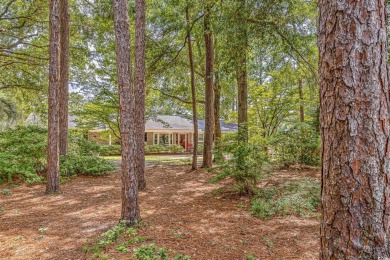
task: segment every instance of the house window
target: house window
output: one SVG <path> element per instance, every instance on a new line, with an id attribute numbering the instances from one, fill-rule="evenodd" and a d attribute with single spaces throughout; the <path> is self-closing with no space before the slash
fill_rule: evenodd
<path id="1" fill-rule="evenodd" d="M 203 143 L 204 141 L 204 134 L 199 134 L 198 138 L 198 142 Z"/>
<path id="2" fill-rule="evenodd" d="M 159 144 L 162 145 L 169 145 L 169 134 L 160 134 L 159 139 Z"/>
<path id="3" fill-rule="evenodd" d="M 144 141 L 147 142 L 147 133 L 145 133 L 144 136 Z"/>
<path id="4" fill-rule="evenodd" d="M 165 133 L 154 133 L 154 139 L 153 144 L 156 145 L 172 145 L 173 143 L 173 134 Z"/>

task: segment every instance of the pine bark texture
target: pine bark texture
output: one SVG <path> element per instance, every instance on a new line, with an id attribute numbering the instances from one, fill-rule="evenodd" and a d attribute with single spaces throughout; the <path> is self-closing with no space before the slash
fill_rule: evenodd
<path id="1" fill-rule="evenodd" d="M 239 141 L 244 142 L 248 142 L 248 113 L 247 115 L 248 107 L 248 91 L 247 68 L 247 53 L 248 39 L 245 16 L 246 18 L 246 0 L 238 0 L 239 9 L 237 14 L 238 18 L 239 29 L 237 32 L 237 42 L 238 40 L 237 53 L 236 73 L 237 81 L 238 105 L 238 121 Z"/>
<path id="2" fill-rule="evenodd" d="M 388 49 L 386 27 L 386 0 L 354 1 L 337 1 L 319 0 L 319 36 L 318 40 L 320 55 L 319 71 L 320 75 L 320 85 L 321 111 L 320 115 L 323 147 L 322 152 L 322 211 L 321 236 L 321 259 L 390 259 L 390 208 L 389 113 Z"/>
<path id="3" fill-rule="evenodd" d="M 190 26 L 189 8 L 187 6 L 186 11 L 187 34 L 188 48 L 188 52 L 190 64 L 190 69 L 191 87 L 192 109 L 193 118 L 194 132 L 193 137 L 192 166 L 192 170 L 197 170 L 198 166 L 198 160 L 197 162 L 198 152 L 198 130 L 197 107 L 196 87 L 195 82 L 195 70 L 193 54 L 191 37 Z"/>
<path id="4" fill-rule="evenodd" d="M 224 158 L 223 155 L 221 147 L 221 143 L 222 135 L 220 121 L 220 115 L 221 93 L 221 86 L 219 76 L 219 66 L 216 66 L 215 74 L 214 91 L 214 141 L 215 145 L 214 162 L 218 164 L 219 163 L 223 163 Z"/>
<path id="5" fill-rule="evenodd" d="M 212 168 L 212 148 L 213 144 L 214 124 L 214 104 L 213 81 L 213 68 L 214 60 L 213 39 L 210 18 L 210 13 L 211 11 L 208 2 L 205 7 L 204 24 L 204 35 L 206 54 L 206 62 L 205 85 L 205 132 L 204 139 L 203 162 L 202 167 L 207 168 Z"/>
<path id="6" fill-rule="evenodd" d="M 135 43 L 135 65 L 134 86 L 135 106 L 134 110 L 135 116 L 136 152 L 136 158 L 137 162 L 136 167 L 139 189 L 146 189 L 145 170 L 145 145 L 144 141 L 145 127 L 145 51 L 146 47 L 145 34 L 146 7 L 145 0 L 136 0 Z"/>
<path id="7" fill-rule="evenodd" d="M 59 157 L 59 113 L 58 94 L 60 86 L 60 0 L 50 0 L 50 15 L 49 19 L 50 37 L 50 43 L 49 50 L 50 54 L 49 63 L 49 85 L 48 108 L 48 136 L 47 159 L 48 168 L 47 171 L 47 180 L 46 193 L 55 193 L 60 191 L 60 180 Z"/>
<path id="8" fill-rule="evenodd" d="M 59 148 L 60 155 L 66 155 L 68 148 L 68 111 L 69 89 L 69 0 L 60 0 L 60 22 L 61 26 L 60 41 L 61 50 L 60 55 L 60 85 L 58 98 L 59 106 L 59 131 L 60 135 Z"/>
<path id="9" fill-rule="evenodd" d="M 121 219 L 125 221 L 127 225 L 132 225 L 140 221 L 140 215 L 138 201 L 138 179 L 136 169 L 137 161 L 135 153 L 136 149 L 134 125 L 134 118 L 132 109 L 134 106 L 134 99 L 132 95 L 132 79 L 130 49 L 130 41 L 129 22 L 127 0 L 113 0 L 114 9 L 114 22 L 116 46 L 116 57 L 118 80 L 118 86 L 120 109 L 120 125 L 122 152 L 122 206 Z"/>

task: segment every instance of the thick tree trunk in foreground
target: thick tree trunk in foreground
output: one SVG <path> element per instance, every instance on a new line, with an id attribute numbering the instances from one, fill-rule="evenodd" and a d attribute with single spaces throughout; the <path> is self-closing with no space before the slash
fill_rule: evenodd
<path id="1" fill-rule="evenodd" d="M 60 85 L 58 98 L 59 106 L 59 131 L 60 135 L 59 148 L 60 155 L 66 155 L 68 148 L 68 111 L 69 89 L 69 28 L 69 0 L 60 0 L 60 19 L 61 29 L 60 40 L 61 44 L 60 59 Z"/>
<path id="2" fill-rule="evenodd" d="M 58 97 L 60 85 L 60 0 L 50 0 L 50 16 L 49 20 L 50 34 L 50 44 L 49 82 L 48 111 L 48 137 L 47 160 L 48 165 L 47 174 L 47 181 L 46 192 L 51 193 L 60 192 L 60 180 L 59 157 L 59 118 L 58 109 L 59 111 Z"/>
<path id="3" fill-rule="evenodd" d="M 212 148 L 213 144 L 214 124 L 214 106 L 213 83 L 213 66 L 214 60 L 213 41 L 211 25 L 210 18 L 210 12 L 211 12 L 209 4 L 206 4 L 205 8 L 204 23 L 204 34 L 206 53 L 206 60 L 205 91 L 205 134 L 204 139 L 203 162 L 202 167 L 207 168 L 212 167 Z"/>
<path id="4" fill-rule="evenodd" d="M 130 40 L 127 0 L 114 0 L 114 20 L 116 47 L 116 57 L 118 76 L 118 82 L 120 109 L 120 125 L 122 152 L 122 208 L 121 219 L 125 221 L 128 226 L 137 223 L 140 219 L 140 215 L 138 203 L 138 181 L 136 169 L 137 160 L 135 154 L 136 150 L 134 124 L 134 115 L 132 110 L 134 101 L 132 88 L 130 46 Z"/>
<path id="5" fill-rule="evenodd" d="M 337 1 L 319 0 L 319 37 L 320 65 L 319 69 L 321 92 L 321 125 L 323 146 L 322 151 L 322 209 L 323 213 L 321 227 L 321 259 L 390 259 L 390 188 L 389 105 L 388 52 L 386 29 L 386 0 L 365 1 L 361 0 L 351 1 Z"/>
<path id="6" fill-rule="evenodd" d="M 145 129 L 145 50 L 146 46 L 145 37 L 145 23 L 146 11 L 145 0 L 136 0 L 136 17 L 135 40 L 135 71 L 134 80 L 135 90 L 134 88 L 135 104 L 134 110 L 135 116 L 135 124 L 136 144 L 136 167 L 139 189 L 143 190 L 146 188 L 145 171 L 145 145 L 144 141 Z"/>
<path id="7" fill-rule="evenodd" d="M 195 171 L 198 167 L 197 157 L 198 157 L 198 130 L 197 107 L 196 89 L 195 82 L 195 71 L 193 55 L 190 28 L 190 23 L 189 10 L 187 6 L 186 11 L 187 33 L 188 48 L 188 52 L 190 64 L 191 82 L 191 90 L 192 104 L 193 122 L 194 126 L 193 143 L 193 151 L 192 165 L 191 169 Z"/>
<path id="8" fill-rule="evenodd" d="M 304 106 L 303 101 L 304 103 L 303 94 L 303 86 L 302 79 L 299 79 L 298 82 L 299 94 L 300 110 L 300 122 L 304 122 L 305 118 L 304 113 Z"/>

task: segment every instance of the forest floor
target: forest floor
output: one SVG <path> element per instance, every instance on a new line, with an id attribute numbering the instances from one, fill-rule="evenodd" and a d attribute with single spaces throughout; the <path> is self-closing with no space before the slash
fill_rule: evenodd
<path id="1" fill-rule="evenodd" d="M 213 173 L 201 170 L 194 172 L 189 171 L 189 166 L 177 165 L 147 167 L 146 173 L 148 189 L 140 193 L 140 205 L 143 222 L 137 233 L 145 238 L 144 244 L 154 243 L 159 247 L 165 247 L 172 253 L 190 255 L 192 260 L 202 259 L 246 259 L 250 254 L 256 259 L 318 259 L 319 245 L 319 225 L 318 212 L 314 218 L 308 218 L 293 216 L 276 217 L 270 220 L 263 220 L 253 217 L 249 211 L 250 203 L 248 198 L 235 195 L 224 188 L 229 182 L 210 184 Z M 10 192 L 0 194 L 0 259 L 89 259 L 91 255 L 84 252 L 83 247 L 93 244 L 99 235 L 116 225 L 120 216 L 121 206 L 121 186 L 119 172 L 108 176 L 98 177 L 80 176 L 62 186 L 62 194 L 51 196 L 44 195 L 45 185 L 23 185 L 10 188 Z M 276 171 L 272 178 L 265 181 L 280 182 L 304 178 L 319 179 L 319 172 L 315 169 Z M 105 253 L 112 259 L 131 259 L 132 253 L 121 253 L 114 247 L 109 247 Z"/>

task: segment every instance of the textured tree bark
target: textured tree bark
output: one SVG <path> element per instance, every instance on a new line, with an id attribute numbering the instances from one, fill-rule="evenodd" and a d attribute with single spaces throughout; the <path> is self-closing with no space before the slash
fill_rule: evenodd
<path id="1" fill-rule="evenodd" d="M 303 101 L 304 103 L 303 94 L 303 86 L 302 79 L 299 79 L 298 82 L 299 93 L 300 109 L 300 122 L 304 122 L 305 121 L 304 110 L 304 106 Z"/>
<path id="2" fill-rule="evenodd" d="M 246 65 L 246 52 L 242 58 L 237 68 L 237 72 L 238 94 L 238 121 L 239 141 L 244 142 L 248 142 L 248 119 L 247 110 L 248 104 L 247 106 L 248 94 L 247 74 Z"/>
<path id="3" fill-rule="evenodd" d="M 60 85 L 58 98 L 59 106 L 59 131 L 60 135 L 59 148 L 60 155 L 66 155 L 68 148 L 68 111 L 69 89 L 69 28 L 69 0 L 60 0 L 60 28 L 61 26 L 60 41 L 61 50 L 60 55 Z"/>
<path id="4" fill-rule="evenodd" d="M 238 21 L 241 28 L 240 29 L 237 34 L 237 39 L 239 43 L 237 47 L 237 54 L 236 73 L 238 93 L 238 137 L 240 142 L 248 143 L 248 117 L 247 113 L 248 109 L 248 92 L 247 69 L 247 51 L 248 39 L 245 16 L 246 18 L 246 0 L 239 0 L 239 9 L 237 13 L 238 17 Z"/>
<path id="5" fill-rule="evenodd" d="M 58 112 L 59 108 L 58 103 L 58 93 L 60 86 L 60 0 L 50 0 L 50 16 L 49 20 L 50 34 L 50 42 L 49 81 L 48 111 L 48 139 L 47 158 L 48 164 L 46 193 L 55 193 L 60 191 L 60 180 L 59 157 L 59 123 L 58 119 L 59 115 Z"/>
<path id="6" fill-rule="evenodd" d="M 214 124 L 214 110 L 213 75 L 214 52 L 213 47 L 213 39 L 210 18 L 210 14 L 211 10 L 209 3 L 205 3 L 204 28 L 204 34 L 206 54 L 205 92 L 205 132 L 204 141 L 203 160 L 202 167 L 207 168 L 212 167 L 212 148 L 213 144 Z"/>
<path id="7" fill-rule="evenodd" d="M 113 0 L 114 9 L 114 22 L 116 46 L 116 59 L 118 75 L 119 102 L 120 104 L 120 125 L 122 152 L 122 209 L 121 218 L 128 226 L 139 222 L 140 218 L 140 213 L 138 203 L 138 179 L 136 169 L 137 161 L 135 153 L 136 147 L 134 125 L 135 125 L 133 112 L 134 102 L 132 87 L 130 47 L 130 41 L 129 22 L 127 0 Z"/>
<path id="8" fill-rule="evenodd" d="M 135 116 L 135 124 L 136 144 L 136 158 L 137 162 L 136 167 L 139 189 L 146 189 L 145 170 L 145 145 L 144 141 L 145 127 L 145 51 L 146 47 L 145 36 L 145 30 L 146 8 L 145 0 L 136 0 L 135 43 L 135 71 L 134 80 L 135 90 L 134 88 L 135 104 L 134 110 Z"/>
<path id="9" fill-rule="evenodd" d="M 186 10 L 186 14 L 187 32 L 188 52 L 190 64 L 191 89 L 192 104 L 193 122 L 194 127 L 193 142 L 193 146 L 192 165 L 191 169 L 193 170 L 197 170 L 198 166 L 198 160 L 197 162 L 198 152 L 198 130 L 197 107 L 196 89 L 195 82 L 195 71 L 193 54 L 191 37 L 190 26 L 190 25 L 189 9 L 187 5 Z"/>
<path id="10" fill-rule="evenodd" d="M 389 112 L 388 50 L 386 28 L 386 0 L 362 1 L 337 1 L 319 0 L 319 36 L 318 40 L 320 55 L 319 69 L 321 90 L 320 94 L 321 102 L 322 159 L 322 211 L 321 236 L 321 259 L 390 259 L 390 205 Z"/>
<path id="11" fill-rule="evenodd" d="M 214 93 L 215 100 L 214 101 L 214 129 L 215 127 L 214 136 L 214 141 L 216 149 L 215 148 L 214 158 L 214 162 L 217 163 L 222 163 L 224 158 L 220 147 L 222 135 L 220 123 L 220 114 L 221 92 L 221 87 L 219 77 L 219 67 L 217 64 L 215 72 Z"/>

